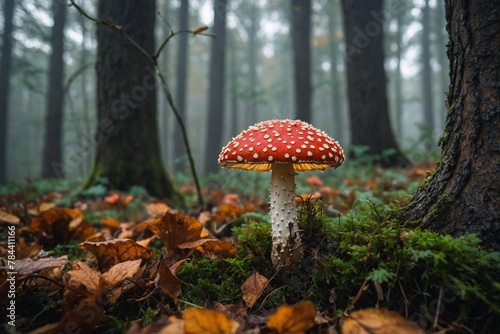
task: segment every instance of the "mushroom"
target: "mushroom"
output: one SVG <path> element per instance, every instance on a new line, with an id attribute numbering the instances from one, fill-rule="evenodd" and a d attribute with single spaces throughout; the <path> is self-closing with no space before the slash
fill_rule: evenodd
<path id="1" fill-rule="evenodd" d="M 283 120 L 271 120 L 258 123 L 245 130 L 235 137 L 222 149 L 218 159 L 219 165 L 226 168 L 259 171 L 272 171 L 270 197 L 270 214 L 272 226 L 272 263 L 278 268 L 287 266 L 300 262 L 302 255 L 302 246 L 298 223 L 298 218 L 295 200 L 295 184 L 294 180 L 296 172 L 316 170 L 323 170 L 340 166 L 344 160 L 344 152 L 338 143 L 324 132 L 303 121 L 287 119 Z"/>

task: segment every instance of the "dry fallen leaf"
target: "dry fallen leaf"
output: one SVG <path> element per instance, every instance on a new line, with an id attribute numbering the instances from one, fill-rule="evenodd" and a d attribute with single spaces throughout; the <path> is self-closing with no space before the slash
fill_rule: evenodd
<path id="1" fill-rule="evenodd" d="M 56 267 L 60 267 L 64 265 L 68 262 L 68 257 L 65 255 L 57 258 L 51 257 L 46 258 L 42 258 L 38 260 L 34 260 L 30 258 L 28 258 L 16 261 L 16 271 L 18 275 L 30 275 L 34 273 L 43 269 L 51 268 Z M 12 271 L 11 269 L 7 271 Z"/>
<path id="2" fill-rule="evenodd" d="M 16 216 L 4 211 L 0 209 L 0 223 L 17 224 L 20 222 L 20 218 Z"/>
<path id="3" fill-rule="evenodd" d="M 119 262 L 141 259 L 150 259 L 154 254 L 154 252 L 142 246 L 130 239 L 124 239 L 120 238 L 101 242 L 84 242 L 78 245 L 80 249 L 86 249 L 93 253 L 97 259 L 100 271 L 104 272 Z"/>
<path id="4" fill-rule="evenodd" d="M 151 203 L 146 205 L 145 206 L 147 211 L 150 217 L 155 217 L 158 215 L 163 214 L 167 212 L 172 209 L 170 206 L 164 203 Z"/>
<path id="5" fill-rule="evenodd" d="M 149 223 L 154 233 L 160 237 L 166 250 L 167 256 L 178 251 L 177 245 L 184 243 L 199 240 L 202 229 L 202 224 L 192 217 L 178 213 L 175 214 L 167 212 L 158 217 L 152 222 Z"/>
<path id="6" fill-rule="evenodd" d="M 140 258 L 136 260 L 128 261 L 117 264 L 110 268 L 106 273 L 102 274 L 100 279 L 99 284 L 101 288 L 107 288 L 115 286 L 120 284 L 127 278 L 129 278 L 135 275 L 139 269 L 140 265 L 142 261 Z"/>
<path id="7" fill-rule="evenodd" d="M 289 334 L 293 333 L 297 334 L 304 333 L 309 329 L 315 325 L 316 311 L 313 304 L 310 302 L 301 302 L 293 306 L 285 305 L 280 306 L 276 312 L 270 316 L 266 326 L 274 331 L 274 333 L 283 334 Z"/>
<path id="8" fill-rule="evenodd" d="M 162 259 L 159 259 L 159 266 L 157 280 L 154 280 L 157 282 L 157 286 L 168 296 L 175 302 L 177 298 L 181 293 L 181 281 L 174 273 L 177 268 L 177 266 L 174 270 L 174 272 L 168 267 Z"/>
<path id="9" fill-rule="evenodd" d="M 184 330 L 185 334 L 197 334 L 201 333 L 208 334 L 235 334 L 239 326 L 238 322 L 229 319 L 221 312 L 204 309 L 189 308 L 184 313 Z"/>
<path id="10" fill-rule="evenodd" d="M 406 319 L 398 313 L 383 309 L 370 308 L 357 311 L 350 314 L 351 315 L 344 320 L 341 328 L 342 330 L 342 334 L 391 334 L 395 333 L 402 334 L 424 334 L 425 332 L 416 324 Z"/>
<path id="11" fill-rule="evenodd" d="M 241 287 L 241 289 L 243 294 L 243 298 L 248 308 L 252 308 L 256 301 L 259 299 L 268 283 L 268 279 L 256 272 L 246 280 Z"/>

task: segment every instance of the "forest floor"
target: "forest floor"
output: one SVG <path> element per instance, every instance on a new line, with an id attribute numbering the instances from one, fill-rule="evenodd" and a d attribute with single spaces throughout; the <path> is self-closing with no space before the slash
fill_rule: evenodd
<path id="1" fill-rule="evenodd" d="M 302 263 L 292 268 L 275 269 L 270 261 L 271 244 L 267 197 L 270 174 L 252 173 L 242 176 L 232 171 L 204 182 L 203 193 L 206 204 L 204 209 L 197 207 L 194 186 L 188 182 L 177 186 L 185 201 L 181 204 L 169 203 L 149 196 L 141 187 L 135 187 L 126 193 L 110 191 L 103 185 L 82 191 L 75 182 L 42 180 L 0 188 L 0 218 L 1 246 L 0 289 L 2 297 L 2 332 L 15 333 L 239 333 L 495 333 L 500 324 L 500 254 L 482 249 L 478 238 L 472 235 L 455 238 L 420 229 L 415 222 L 400 222 L 396 214 L 435 167 L 432 163 L 425 163 L 406 170 L 386 169 L 360 165 L 343 172 L 323 173 L 305 173 L 297 178 L 297 201 L 305 250 Z"/>

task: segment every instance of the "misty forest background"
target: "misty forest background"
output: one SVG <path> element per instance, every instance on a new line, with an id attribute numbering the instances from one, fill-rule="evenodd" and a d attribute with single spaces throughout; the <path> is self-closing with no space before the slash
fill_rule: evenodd
<path id="1" fill-rule="evenodd" d="M 218 171 L 217 154 L 206 152 L 206 144 L 215 133 L 221 134 L 221 142 L 212 150 L 217 153 L 227 141 L 255 122 L 276 118 L 296 118 L 291 18 L 293 11 L 304 10 L 288 1 L 251 1 L 235 0 L 227 2 L 226 15 L 225 61 L 222 72 L 209 71 L 220 58 L 210 59 L 210 51 L 214 38 L 199 35 L 181 34 L 172 38 L 159 57 L 159 65 L 169 84 L 175 102 L 184 119 L 194 159 L 201 177 Z M 5 27 L 7 2 L 14 3 L 11 32 L 2 31 L 5 40 L 11 43 L 11 60 L 7 112 L 4 141 L 0 145 L 5 148 L 5 169 L 1 170 L 0 181 L 34 179 L 42 176 L 44 158 L 54 146 L 47 144 L 46 130 L 57 120 L 48 120 L 48 110 L 63 102 L 61 150 L 63 161 L 56 161 L 61 168 L 53 177 L 86 178 L 92 167 L 97 119 L 96 64 L 97 44 L 95 23 L 85 18 L 72 7 L 66 8 L 66 18 L 55 25 L 53 1 L 30 0 L 8 1 L 1 6 L 0 27 Z M 385 1 L 384 47 L 389 111 L 393 132 L 400 147 L 412 163 L 439 157 L 437 141 L 443 132 L 446 109 L 444 99 L 449 84 L 444 7 L 443 2 L 430 0 L 398 1 Z M 346 63 L 348 57 L 344 40 L 342 10 L 339 0 L 318 0 L 312 1 L 310 38 L 311 52 L 310 69 L 312 98 L 309 121 L 339 141 L 344 148 L 350 149 L 351 133 L 348 114 Z M 208 26 L 206 33 L 213 33 L 214 3 L 208 0 L 156 1 L 155 35 L 157 47 L 174 31 Z M 163 94 L 160 90 L 157 95 L 158 116 L 157 121 L 162 160 L 173 180 L 180 180 L 188 173 L 184 162 L 186 157 L 178 126 Z M 225 81 L 222 108 L 223 121 L 214 132 L 206 126 L 212 116 L 209 111 L 210 75 Z M 64 51 L 62 72 L 49 71 L 50 56 L 61 47 Z M 97 17 L 97 1 L 82 0 L 75 2 L 92 16 Z M 59 91 L 49 93 L 53 77 L 62 75 L 63 81 Z M 381 26 L 374 14 L 372 24 Z M 57 30 L 64 35 L 58 40 Z"/>

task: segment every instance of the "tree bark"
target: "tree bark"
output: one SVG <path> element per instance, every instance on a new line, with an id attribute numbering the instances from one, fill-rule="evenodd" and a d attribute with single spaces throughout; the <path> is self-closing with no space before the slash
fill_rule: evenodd
<path id="1" fill-rule="evenodd" d="M 404 166 L 410 163 L 400 151 L 396 142 L 390 126 L 388 107 L 385 68 L 384 70 L 383 16 L 382 12 L 383 6 L 383 0 L 373 0 L 365 2 L 354 0 L 342 0 L 346 46 L 347 77 L 352 140 L 351 145 L 362 146 L 368 149 L 366 153 L 380 158 L 380 162 L 385 166 Z"/>
<path id="2" fill-rule="evenodd" d="M 51 43 L 52 50 L 49 63 L 49 73 L 46 116 L 45 123 L 45 134 L 43 155 L 42 168 L 42 177 L 49 178 L 64 178 L 64 170 L 60 168 L 62 160 L 62 131 L 63 115 L 64 93 L 63 83 L 64 73 L 64 63 L 63 59 L 64 47 L 64 29 L 66 17 L 67 7 L 66 3 L 60 3 L 55 1 L 53 3 L 54 23 L 52 28 Z"/>
<path id="3" fill-rule="evenodd" d="M 225 52 L 226 18 L 226 6 L 227 0 L 214 0 L 214 19 L 213 32 L 216 36 L 212 42 L 209 72 L 209 91 L 208 114 L 205 153 L 205 174 L 214 173 L 219 170 L 217 160 L 222 144 L 224 105 L 225 100 L 224 96 L 225 84 Z"/>
<path id="4" fill-rule="evenodd" d="M 11 67 L 12 45 L 13 15 L 15 3 L 14 0 L 5 0 L 3 9 L 4 19 L 4 26 L 3 30 L 0 67 L 0 184 L 7 182 L 7 131 L 9 99 L 10 83 L 10 71 Z"/>
<path id="5" fill-rule="evenodd" d="M 446 48 L 446 38 L 445 23 L 444 2 L 438 1 L 436 5 L 435 15 L 436 15 L 437 26 L 436 39 L 435 43 L 437 52 L 437 60 L 441 67 L 439 74 L 439 81 L 440 101 L 445 101 L 445 98 L 449 84 L 449 79 L 447 70 L 449 67 L 448 61 L 445 50 Z M 441 129 L 445 128 L 446 107 L 445 103 L 442 103 L 442 108 L 439 109 L 438 118 L 437 116 L 438 123 L 436 124 L 437 128 Z"/>
<path id="6" fill-rule="evenodd" d="M 120 36 L 120 32 L 112 30 L 105 26 L 99 24 L 97 30 L 98 47 L 97 80 L 98 122 L 95 139 L 96 153 L 93 169 L 84 186 L 87 187 L 101 183 L 104 177 L 112 189 L 127 190 L 134 185 L 143 186 L 150 194 L 160 197 L 173 198 L 176 194 L 163 166 L 160 158 L 157 128 L 156 89 L 158 85 L 155 75 L 154 68 L 145 55 L 129 42 Z M 98 6 L 98 17 L 108 18 L 118 25 L 149 54 L 153 53 L 155 48 L 154 37 L 155 1 L 113 0 L 100 0 Z"/>
<path id="7" fill-rule="evenodd" d="M 311 48 L 310 44 L 311 26 L 311 0 L 294 0 L 291 2 L 292 8 L 292 17 L 291 24 L 294 70 L 296 118 L 307 122 L 311 122 L 311 102 L 312 94 L 311 71 Z"/>
<path id="8" fill-rule="evenodd" d="M 431 64 L 430 41 L 430 15 L 429 0 L 425 0 L 424 6 L 422 9 L 422 44 L 421 42 L 422 49 L 422 53 L 421 57 L 422 65 L 421 77 L 422 83 L 422 101 L 424 120 L 424 125 L 432 136 L 435 128 L 434 115 L 433 82 Z M 431 141 L 434 144 L 434 138 L 431 137 L 426 146 L 427 149 L 431 149 L 434 145 L 430 145 Z"/>
<path id="9" fill-rule="evenodd" d="M 500 142 L 498 138 L 498 130 L 500 126 L 500 105 L 498 91 L 500 84 L 499 70 L 500 58 L 500 40 L 497 35 L 500 28 L 500 7 L 497 2 L 483 1 L 445 0 L 447 27 L 450 39 L 447 52 L 450 63 L 450 83 L 448 99 L 448 111 L 445 132 L 441 139 L 442 149 L 441 160 L 430 179 L 422 185 L 406 208 L 401 211 L 401 219 L 421 222 L 421 226 L 455 236 L 471 233 L 476 233 L 481 237 L 485 245 L 498 250 L 500 243 Z"/>
<path id="10" fill-rule="evenodd" d="M 396 14 L 396 20 L 397 28 L 395 33 L 396 45 L 396 61 L 397 63 L 395 72 L 395 81 L 394 85 L 395 93 L 395 98 L 394 113 L 396 128 L 396 135 L 400 142 L 403 138 L 403 126 L 402 119 L 403 115 L 402 82 L 403 82 L 401 68 L 402 52 L 403 44 L 402 46 L 403 28 L 403 13 L 402 11 Z"/>
<path id="11" fill-rule="evenodd" d="M 177 110 L 186 125 L 187 112 L 186 95 L 188 71 L 188 34 L 181 34 L 179 37 L 177 68 L 177 85 L 176 96 Z M 186 169 L 186 154 L 180 126 L 174 126 L 174 142 L 175 144 L 173 149 L 174 155 L 174 161 L 175 171 L 181 171 Z M 189 0 L 183 0 L 179 9 L 179 30 L 187 30 L 188 26 L 189 12 Z"/>
<path id="12" fill-rule="evenodd" d="M 248 54 L 249 60 L 249 82 L 250 96 L 248 108 L 247 113 L 248 111 L 249 126 L 255 124 L 258 118 L 257 111 L 257 42 L 258 20 L 258 10 L 255 3 L 249 2 L 248 4 L 250 7 L 250 25 L 247 30 L 249 41 L 249 49 Z"/>

